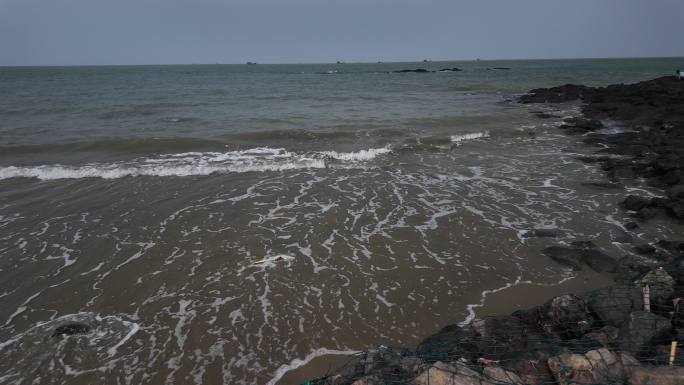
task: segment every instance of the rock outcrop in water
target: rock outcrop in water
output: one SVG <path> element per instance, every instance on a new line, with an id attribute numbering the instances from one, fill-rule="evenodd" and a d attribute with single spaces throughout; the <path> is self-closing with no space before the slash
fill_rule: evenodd
<path id="1" fill-rule="evenodd" d="M 435 72 L 426 69 L 420 68 L 416 69 L 405 69 L 392 71 L 392 73 L 426 73 Z"/>
<path id="2" fill-rule="evenodd" d="M 577 384 L 684 385 L 684 352 L 672 354 L 674 343 L 684 344 L 684 241 L 660 240 L 634 246 L 635 253 L 617 260 L 598 251 L 591 242 L 575 242 L 570 247 L 554 246 L 542 250 L 547 256 L 576 270 L 588 267 L 597 271 L 615 273 L 616 285 L 578 295 L 562 295 L 534 308 L 517 311 L 508 316 L 484 317 L 462 326 L 450 325 L 424 340 L 416 349 L 399 351 L 383 348 L 367 352 L 333 375 L 313 381 L 318 384 L 348 384 L 359 385 L 391 383 L 421 385 L 425 384 L 480 385 L 507 384 Z M 665 198 L 654 198 L 631 195 L 622 199 L 621 206 L 640 222 L 658 216 L 669 217 L 676 221 L 684 219 L 684 81 L 666 77 L 630 85 L 617 85 L 601 88 L 572 85 L 533 90 L 520 98 L 520 103 L 555 103 L 582 100 L 584 117 L 569 119 L 560 128 L 569 134 L 584 135 L 586 144 L 601 145 L 600 155 L 581 160 L 600 164 L 615 186 L 641 176 L 664 190 Z M 620 130 L 612 131 L 603 124 L 607 120 L 620 122 Z M 638 230 L 638 222 L 629 222 L 624 226 L 627 231 Z M 532 232 L 529 236 L 555 236 L 550 234 Z"/>
<path id="3" fill-rule="evenodd" d="M 585 102 L 582 109 L 585 118 L 570 119 L 560 128 L 571 134 L 582 134 L 586 143 L 604 147 L 599 151 L 603 156 L 588 160 L 599 162 L 611 180 L 618 182 L 639 177 L 647 178 L 649 183 L 664 190 L 665 198 L 650 198 L 635 196 L 626 197 L 622 204 L 625 209 L 632 211 L 635 218 L 645 220 L 663 214 L 679 219 L 684 219 L 684 82 L 673 77 L 663 77 L 652 80 L 628 85 L 616 85 L 600 88 L 572 85 L 543 89 L 535 89 L 520 98 L 520 103 L 553 103 L 577 100 Z M 619 121 L 620 130 L 612 131 L 604 127 L 602 120 Z"/>

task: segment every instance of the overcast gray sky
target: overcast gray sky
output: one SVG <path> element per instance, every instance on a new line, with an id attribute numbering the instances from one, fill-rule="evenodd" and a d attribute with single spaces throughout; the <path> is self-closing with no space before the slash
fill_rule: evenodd
<path id="1" fill-rule="evenodd" d="M 684 56 L 684 0 L 273 0 L 0 0 L 0 65 L 120 64 L 191 63 L 241 63 L 247 61 L 264 63 L 354 61 L 395 61 L 429 59 L 611 57 Z"/>

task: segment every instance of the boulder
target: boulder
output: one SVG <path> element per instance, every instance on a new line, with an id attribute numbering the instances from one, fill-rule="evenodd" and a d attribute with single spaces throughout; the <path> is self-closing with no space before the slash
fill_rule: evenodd
<path id="1" fill-rule="evenodd" d="M 471 323 L 476 335 L 474 343 L 476 358 L 482 358 L 494 360 L 511 360 L 520 358 L 521 351 L 529 350 L 548 351 L 553 351 L 560 341 L 554 336 L 546 332 L 539 327 L 539 320 L 543 318 L 543 312 L 539 306 L 534 308 L 518 311 L 509 316 L 485 317 L 481 319 L 476 319 Z M 473 351 L 469 352 L 472 358 Z"/>
<path id="2" fill-rule="evenodd" d="M 540 385 L 553 383 L 554 377 L 547 364 L 550 355 L 543 351 L 538 350 L 534 351 L 530 351 L 522 352 L 514 359 L 506 361 L 506 370 L 515 372 L 520 378 L 524 384 L 533 385 Z"/>
<path id="3" fill-rule="evenodd" d="M 597 272 L 615 272 L 618 266 L 618 262 L 614 259 L 598 250 L 591 248 L 573 248 L 558 246 L 552 246 L 544 249 L 543 253 L 560 264 L 570 267 L 576 271 L 581 270 L 584 263 Z"/>
<path id="4" fill-rule="evenodd" d="M 641 286 L 648 285 L 650 290 L 650 298 L 652 304 L 666 305 L 671 308 L 672 304 L 671 300 L 674 293 L 674 280 L 664 269 L 661 268 L 650 271 L 640 279 L 637 281 Z"/>
<path id="5" fill-rule="evenodd" d="M 647 244 L 643 244 L 635 245 L 634 248 L 635 251 L 640 254 L 651 254 L 655 252 L 657 250 L 652 245 L 645 243 Z"/>
<path id="6" fill-rule="evenodd" d="M 547 332 L 555 335 L 564 340 L 580 337 L 592 329 L 594 318 L 591 314 L 584 300 L 576 295 L 566 294 L 554 298 L 543 305 L 540 309 L 541 316 L 539 322 L 540 326 Z"/>
<path id="7" fill-rule="evenodd" d="M 585 383 L 588 384 L 595 382 L 592 370 L 592 363 L 583 355 L 566 352 L 565 353 L 552 357 L 548 359 L 548 365 L 556 380 L 559 385 L 573 385 Z"/>
<path id="8" fill-rule="evenodd" d="M 684 367 L 637 367 L 632 370 L 627 382 L 628 385 L 682 385 L 684 382 Z"/>
<path id="9" fill-rule="evenodd" d="M 74 322 L 69 322 L 71 323 L 64 324 L 57 327 L 53 332 L 52 337 L 60 337 L 65 335 L 67 336 L 79 334 L 87 334 L 90 330 L 90 326 L 86 324 L 82 323 Z"/>
<path id="10" fill-rule="evenodd" d="M 634 230 L 640 227 L 639 226 L 636 222 L 628 222 L 624 224 L 625 229 L 630 230 Z"/>
<path id="11" fill-rule="evenodd" d="M 667 194 L 671 200 L 677 200 L 684 199 L 684 184 L 678 184 L 668 189 Z"/>
<path id="12" fill-rule="evenodd" d="M 433 366 L 416 377 L 411 383 L 413 385 L 493 385 L 492 383 L 482 379 L 479 373 L 459 363 L 454 363 L 448 364 L 438 361 Z"/>
<path id="13" fill-rule="evenodd" d="M 393 71 L 395 73 L 426 73 L 433 72 L 426 69 L 419 68 L 417 69 L 405 69 Z"/>
<path id="14" fill-rule="evenodd" d="M 543 88 L 531 90 L 527 94 L 523 95 L 519 98 L 519 102 L 524 104 L 531 103 L 559 103 L 581 99 L 585 97 L 585 94 L 592 92 L 591 88 L 580 85 L 567 84 L 562 86 L 550 88 Z"/>
<path id="15" fill-rule="evenodd" d="M 605 326 L 601 328 L 585 334 L 581 339 L 586 340 L 594 341 L 598 343 L 604 347 L 609 347 L 613 345 L 617 340 L 619 336 L 619 329 L 612 326 Z"/>
<path id="16" fill-rule="evenodd" d="M 643 298 L 641 290 L 633 285 L 615 285 L 605 288 L 596 290 L 580 295 L 594 315 L 605 325 L 621 328 L 632 312 L 643 309 Z"/>
<path id="17" fill-rule="evenodd" d="M 575 271 L 582 270 L 581 257 L 582 253 L 582 249 L 575 249 L 559 246 L 551 246 L 544 249 L 543 252 L 544 254 L 560 264 L 570 267 Z"/>
<path id="18" fill-rule="evenodd" d="M 419 344 L 416 350 L 417 354 L 423 357 L 430 363 L 442 360 L 446 360 L 453 356 L 467 357 L 475 359 L 479 348 L 477 344 L 477 333 L 472 323 L 461 327 L 454 324 L 446 326 L 436 333 L 428 337 Z"/>
<path id="19" fill-rule="evenodd" d="M 487 317 L 473 320 L 472 325 L 478 335 L 475 341 L 476 351 L 482 357 L 495 360 L 504 359 L 509 359 L 516 356 L 517 352 L 524 349 L 530 349 L 536 344 L 542 344 L 544 339 L 538 332 L 524 324 L 518 317 L 512 316 L 497 316 L 493 317 Z"/>
<path id="20" fill-rule="evenodd" d="M 377 383 L 376 381 L 377 379 L 373 377 L 369 376 L 355 380 L 351 385 L 372 385 Z"/>
<path id="21" fill-rule="evenodd" d="M 542 111 L 536 111 L 538 112 L 533 112 L 534 116 L 541 119 L 550 119 L 559 118 L 560 116 L 552 114 L 547 113 Z"/>
<path id="22" fill-rule="evenodd" d="M 672 217 L 679 219 L 684 219 L 684 199 L 680 199 L 675 201 L 670 202 L 667 206 L 668 212 Z"/>
<path id="23" fill-rule="evenodd" d="M 489 366 L 484 368 L 483 375 L 484 379 L 498 384 L 509 384 L 514 385 L 523 384 L 522 379 L 515 373 L 496 366 Z"/>
<path id="24" fill-rule="evenodd" d="M 593 270 L 597 272 L 607 272 L 612 273 L 616 271 L 618 266 L 617 261 L 613 258 L 602 252 L 598 250 L 592 249 L 583 250 L 581 256 L 581 260 Z"/>
<path id="25" fill-rule="evenodd" d="M 554 238 L 560 236 L 562 233 L 557 229 L 533 229 L 522 235 L 526 238 L 535 237 L 545 237 Z"/>
<path id="26" fill-rule="evenodd" d="M 631 283 L 644 274 L 653 269 L 660 267 L 663 263 L 653 258 L 641 255 L 629 255 L 620 259 L 616 270 L 617 274 L 616 281 L 627 283 Z"/>
<path id="27" fill-rule="evenodd" d="M 627 198 L 622 201 L 620 205 L 627 210 L 634 211 L 638 211 L 650 205 L 651 199 L 649 198 L 641 197 L 633 195 L 629 195 Z"/>
<path id="28" fill-rule="evenodd" d="M 653 348 L 660 339 L 666 341 L 670 339 L 669 333 L 672 327 L 670 320 L 661 316 L 645 311 L 633 311 L 629 315 L 624 325 L 620 331 L 620 348 L 624 351 L 634 354 L 638 358 L 647 358 L 653 355 Z"/>
<path id="29" fill-rule="evenodd" d="M 586 353 L 585 356 L 592 366 L 593 378 L 596 381 L 600 383 L 609 383 L 618 379 L 622 380 L 625 376 L 624 369 L 619 357 L 614 353 L 607 349 L 603 348 L 601 349 L 593 350 Z"/>

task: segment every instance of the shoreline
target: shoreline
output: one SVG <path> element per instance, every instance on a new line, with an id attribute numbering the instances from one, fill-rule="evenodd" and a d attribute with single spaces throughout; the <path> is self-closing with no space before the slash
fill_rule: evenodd
<path id="1" fill-rule="evenodd" d="M 601 274 L 590 270 L 567 277 L 556 283 L 536 283 L 527 281 L 514 283 L 497 289 L 487 290 L 481 294 L 481 302 L 466 305 L 471 313 L 457 325 L 462 326 L 470 323 L 473 319 L 510 313 L 518 309 L 531 307 L 549 300 L 558 295 L 569 293 L 579 293 L 588 287 L 595 289 L 608 285 L 613 279 L 612 275 Z M 350 362 L 362 351 L 351 354 L 336 354 L 339 352 L 326 349 L 318 349 L 302 359 L 297 359 L 281 368 L 288 368 L 284 371 L 279 371 L 266 385 L 299 385 L 313 378 L 321 378 Z"/>
<path id="2" fill-rule="evenodd" d="M 541 305 L 515 311 L 509 316 L 486 314 L 487 297 L 518 288 L 518 284 L 484 293 L 480 306 L 469 304 L 471 315 L 463 323 L 450 325 L 422 341 L 416 349 L 398 351 L 384 347 L 366 352 L 355 358 L 356 362 L 324 377 L 313 380 L 311 384 L 345 384 L 364 385 L 380 383 L 441 384 L 499 383 L 536 384 L 547 382 L 566 384 L 576 381 L 600 384 L 615 381 L 633 384 L 664 384 L 684 379 L 684 354 L 670 356 L 670 342 L 684 344 L 684 311 L 678 305 L 680 297 L 684 297 L 684 241 L 655 239 L 634 246 L 634 252 L 619 259 L 604 254 L 590 241 L 575 242 L 569 246 L 552 246 L 540 251 L 548 257 L 577 271 L 587 269 L 615 277 L 613 285 L 580 294 L 545 293 L 551 298 Z M 600 88 L 572 85 L 533 90 L 519 98 L 519 102 L 526 104 L 582 102 L 582 118 L 567 119 L 560 129 L 571 135 L 582 135 L 587 145 L 600 147 L 595 156 L 579 159 L 601 167 L 611 183 L 629 183 L 640 178 L 664 192 L 661 197 L 627 195 L 620 205 L 635 219 L 623 225 L 628 232 L 638 231 L 639 223 L 658 218 L 679 223 L 684 217 L 684 82 L 669 76 L 629 85 L 614 85 Z M 607 121 L 617 122 L 617 129 L 604 126 Z M 485 310 L 474 319 L 474 308 Z M 527 295 L 526 300 L 538 300 Z"/>

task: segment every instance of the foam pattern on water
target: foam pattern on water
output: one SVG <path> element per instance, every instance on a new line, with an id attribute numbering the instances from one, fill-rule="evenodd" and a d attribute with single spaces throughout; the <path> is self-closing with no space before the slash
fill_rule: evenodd
<path id="1" fill-rule="evenodd" d="M 621 191 L 597 191 L 582 187 L 583 182 L 603 179 L 602 171 L 574 159 L 582 154 L 573 139 L 551 134 L 534 136 L 501 132 L 438 151 L 360 151 L 320 154 L 321 160 L 346 162 L 372 159 L 374 167 L 295 168 L 276 173 L 236 173 L 194 174 L 181 178 L 82 179 L 41 181 L 17 178 L 1 180 L 0 233 L 0 353 L 13 358 L 0 363 L 0 383 L 22 384 L 39 375 L 42 383 L 186 383 L 263 384 L 323 351 L 354 351 L 381 344 L 409 347 L 448 323 L 470 319 L 489 293 L 524 282 L 552 284 L 570 277 L 570 271 L 540 255 L 542 247 L 579 238 L 593 240 L 610 255 L 623 255 L 630 246 L 615 241 L 624 232 L 620 225 L 627 219 L 617 206 Z M 246 153 L 216 153 L 208 163 L 261 159 L 275 162 L 295 156 L 285 150 L 253 149 Z M 94 325 L 90 333 L 52 338 L 51 332 L 62 317 L 71 317 Z M 147 158 L 145 165 L 197 162 L 207 154 L 189 153 Z M 556 240 L 528 239 L 522 235 L 534 228 L 553 228 L 563 234 Z M 679 230 L 654 223 L 641 229 L 645 236 L 663 236 Z M 293 257 L 265 264 L 255 263 L 281 254 Z M 46 344 L 46 349 L 23 349 L 37 341 Z"/>

